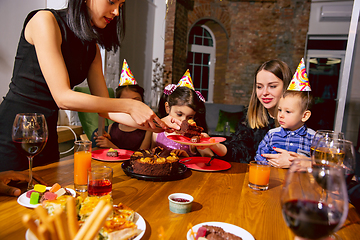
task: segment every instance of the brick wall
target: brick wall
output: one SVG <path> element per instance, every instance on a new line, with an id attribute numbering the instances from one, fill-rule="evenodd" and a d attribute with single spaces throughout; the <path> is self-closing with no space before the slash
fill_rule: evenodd
<path id="1" fill-rule="evenodd" d="M 191 27 L 200 21 L 211 29 L 214 33 L 217 47 L 216 52 L 214 103 L 240 104 L 247 105 L 252 89 L 253 74 L 258 66 L 263 62 L 270 59 L 278 58 L 289 64 L 293 72 L 304 55 L 306 36 L 308 29 L 310 6 L 311 2 L 307 0 L 273 0 L 267 1 L 221 0 L 194 0 L 192 4 L 183 5 L 183 1 L 169 0 L 169 9 L 166 20 L 165 61 L 166 69 L 173 72 L 172 81 L 177 83 L 186 69 L 187 36 Z"/>

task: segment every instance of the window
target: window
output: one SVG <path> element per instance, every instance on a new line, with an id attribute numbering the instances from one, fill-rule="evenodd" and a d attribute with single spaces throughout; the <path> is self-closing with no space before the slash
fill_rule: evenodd
<path id="1" fill-rule="evenodd" d="M 215 44 L 213 35 L 211 31 L 207 26 L 203 25 L 195 25 L 190 31 L 188 44 L 189 43 L 187 59 L 187 67 L 190 71 L 191 75 L 194 85 L 195 89 L 201 92 L 207 102 L 212 102 L 213 100 L 214 73 L 215 67 Z"/>

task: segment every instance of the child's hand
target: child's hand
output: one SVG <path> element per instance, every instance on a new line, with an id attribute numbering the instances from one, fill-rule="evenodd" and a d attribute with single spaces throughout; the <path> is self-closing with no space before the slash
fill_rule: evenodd
<path id="1" fill-rule="evenodd" d="M 279 153 L 277 154 L 262 154 L 262 156 L 266 158 L 272 166 L 279 168 L 289 168 L 293 160 L 296 158 L 297 154 L 298 153 L 290 152 L 279 148 L 275 148 L 273 149 Z"/>
<path id="2" fill-rule="evenodd" d="M 202 131 L 200 138 L 210 138 L 210 137 L 207 133 L 203 132 Z M 197 149 L 203 150 L 207 148 L 210 148 L 210 146 L 206 145 L 204 146 L 196 146 Z"/>
<path id="3" fill-rule="evenodd" d="M 97 146 L 98 146 L 102 148 L 114 148 L 114 145 L 116 149 L 117 147 L 106 137 L 102 136 L 98 136 L 95 140 Z"/>
<path id="4" fill-rule="evenodd" d="M 183 157 L 189 157 L 189 156 L 185 150 L 177 149 L 175 149 L 171 151 L 171 153 L 175 153 L 176 155 L 180 157 L 180 156 Z"/>

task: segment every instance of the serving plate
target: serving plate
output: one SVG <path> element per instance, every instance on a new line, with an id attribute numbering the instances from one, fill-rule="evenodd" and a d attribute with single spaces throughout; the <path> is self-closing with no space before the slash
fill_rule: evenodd
<path id="1" fill-rule="evenodd" d="M 109 157 L 105 154 L 110 150 L 108 149 L 100 149 L 92 151 L 92 158 L 96 160 L 104 161 L 109 162 L 113 162 L 129 160 L 134 151 L 132 151 L 124 149 L 113 149 L 117 151 L 118 151 L 118 157 Z"/>
<path id="2" fill-rule="evenodd" d="M 196 234 L 198 230 L 201 226 L 206 225 L 220 227 L 225 231 L 233 234 L 237 236 L 242 238 L 244 240 L 255 240 L 255 238 L 247 231 L 242 228 L 238 227 L 238 226 L 227 223 L 221 222 L 206 222 L 195 225 L 194 227 L 192 227 L 193 232 Z M 187 233 L 187 240 L 195 240 L 194 238 L 191 234 L 191 228 Z"/>
<path id="3" fill-rule="evenodd" d="M 26 195 L 27 192 L 26 192 L 22 194 L 18 197 L 17 201 L 19 204 L 28 208 L 35 208 L 41 204 L 35 204 L 37 205 L 30 204 L 30 198 L 27 198 Z M 65 188 L 70 191 L 73 197 L 76 197 L 76 193 L 75 190 L 69 188 Z M 46 187 L 46 190 L 50 190 L 52 188 L 50 187 Z"/>
<path id="4" fill-rule="evenodd" d="M 212 158 L 208 157 L 189 157 L 187 158 L 181 159 L 179 162 L 183 164 L 188 168 L 199 171 L 222 171 L 227 170 L 231 168 L 231 164 L 230 163 L 223 160 L 218 159 L 214 158 L 211 162 L 210 166 L 205 165 Z"/>
<path id="5" fill-rule="evenodd" d="M 176 135 L 172 134 L 174 135 L 167 135 L 167 138 L 174 141 L 175 142 L 186 145 L 201 146 L 211 146 L 224 141 L 227 139 L 223 137 L 218 137 L 202 138 L 201 137 L 200 142 L 197 143 L 191 142 L 191 139 L 187 137 L 180 135 Z"/>
<path id="6" fill-rule="evenodd" d="M 183 178 L 185 174 L 188 169 L 184 164 L 179 164 L 179 166 L 178 170 L 175 174 L 168 176 L 150 176 L 138 174 L 133 172 L 132 166 L 131 166 L 129 161 L 125 161 L 127 162 L 123 162 L 121 166 L 125 174 L 131 177 L 135 178 L 139 180 L 152 181 L 168 181 L 177 180 Z"/>
<path id="7" fill-rule="evenodd" d="M 134 221 L 138 228 L 139 229 L 143 231 L 135 238 L 132 240 L 140 240 L 143 236 L 146 230 L 146 224 L 144 219 L 141 215 L 136 212 L 135 211 L 135 216 Z M 36 236 L 28 229 L 27 230 L 25 234 L 25 239 L 28 240 L 38 240 Z M 38 223 L 38 220 L 35 221 Z"/>

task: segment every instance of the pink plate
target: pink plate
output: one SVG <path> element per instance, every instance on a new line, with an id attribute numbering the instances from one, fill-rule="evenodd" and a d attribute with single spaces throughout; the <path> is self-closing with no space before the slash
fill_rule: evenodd
<path id="1" fill-rule="evenodd" d="M 210 161 L 210 157 L 189 157 L 187 158 L 181 159 L 179 162 L 183 164 L 188 168 L 195 170 L 204 171 L 220 171 L 227 170 L 231 168 L 231 164 L 228 162 L 214 158 L 211 162 L 209 167 L 204 164 Z"/>
<path id="2" fill-rule="evenodd" d="M 92 158 L 96 160 L 112 162 L 128 160 L 130 159 L 130 157 L 134 152 L 129 150 L 119 149 L 113 149 L 118 151 L 118 157 L 110 157 L 106 156 L 106 152 L 107 153 L 109 149 L 97 149 L 99 150 L 92 151 Z"/>
<path id="3" fill-rule="evenodd" d="M 167 138 L 172 140 L 178 143 L 186 145 L 203 146 L 209 146 L 214 145 L 220 142 L 222 142 L 226 140 L 226 138 L 222 137 L 200 138 L 200 142 L 196 143 L 191 142 L 190 138 L 180 135 L 168 135 Z"/>

